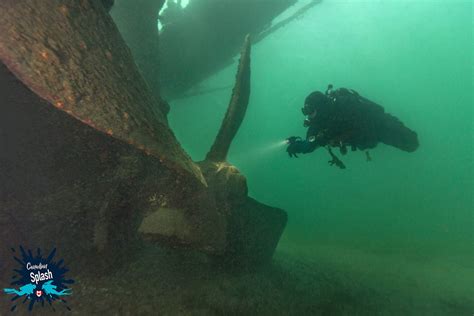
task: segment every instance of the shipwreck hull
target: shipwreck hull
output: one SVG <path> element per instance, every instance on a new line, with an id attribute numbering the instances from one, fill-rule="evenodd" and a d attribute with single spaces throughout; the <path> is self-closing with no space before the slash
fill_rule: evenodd
<path id="1" fill-rule="evenodd" d="M 0 30 L 4 35 L 0 41 L 0 99 L 0 256 L 8 258 L 9 248 L 21 245 L 27 248 L 56 248 L 74 270 L 89 266 L 107 269 L 111 262 L 126 261 L 142 242 L 155 242 L 163 246 L 194 249 L 241 267 L 252 267 L 269 262 L 286 223 L 286 213 L 282 210 L 263 205 L 248 197 L 245 177 L 233 166 L 225 162 L 227 151 L 244 116 L 250 93 L 250 40 L 246 40 L 227 116 L 212 151 L 211 159 L 198 163 L 193 162 L 177 141 L 166 120 L 166 108 L 142 78 L 129 51 L 109 15 L 101 4 L 92 0 L 73 1 L 63 0 L 45 0 L 33 10 L 32 2 L 7 0 L 0 4 Z M 232 126 L 230 133 L 226 133 L 226 126 Z M 10 271 L 10 267 L 3 266 L 2 271 Z M 2 266 L 13 262 L 2 261 Z"/>
<path id="2" fill-rule="evenodd" d="M 136 148 L 102 133 L 56 109 L 33 93 L 2 66 L 1 70 L 0 141 L 0 247 L 3 258 L 9 258 L 9 248 L 21 245 L 32 248 L 57 247 L 69 262 L 75 262 L 79 267 L 92 260 L 105 266 L 111 261 L 119 261 L 127 257 L 140 240 L 137 231 L 146 210 L 159 205 L 164 205 L 177 209 L 185 209 L 194 215 L 188 217 L 192 224 L 192 238 L 184 241 L 194 248 L 204 250 L 209 253 L 221 252 L 225 246 L 224 219 L 214 210 L 203 207 L 205 202 L 198 199 L 205 194 L 201 186 L 192 186 L 153 157 Z M 200 223 L 192 223 L 192 219 L 198 219 Z M 201 209 L 208 213 L 202 214 Z M 215 222 L 211 219 L 213 213 Z"/>

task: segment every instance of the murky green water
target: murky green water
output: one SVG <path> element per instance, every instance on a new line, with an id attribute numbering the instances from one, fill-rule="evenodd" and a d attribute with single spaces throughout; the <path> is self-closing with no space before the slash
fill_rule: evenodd
<path id="1" fill-rule="evenodd" d="M 271 263 L 255 269 L 231 269 L 212 257 L 193 249 L 176 249 L 135 240 L 128 228 L 138 226 L 133 215 L 175 206 L 161 186 L 178 181 L 160 166 L 152 166 L 154 173 L 167 178 L 159 181 L 157 194 L 147 196 L 153 181 L 146 177 L 143 182 L 137 180 L 152 163 L 88 128 L 81 130 L 51 109 L 30 110 L 40 101 L 34 96 L 10 98 L 25 88 L 3 67 L 4 79 L 15 88 L 6 94 L 6 122 L 20 123 L 18 135 L 5 133 L 4 180 L 19 171 L 22 179 L 13 176 L 0 205 L 2 226 L 7 228 L 0 239 L 27 240 L 29 247 L 40 241 L 74 237 L 74 247 L 50 246 L 65 254 L 75 251 L 91 258 L 84 267 L 67 259 L 68 275 L 75 280 L 69 315 L 431 315 L 474 315 L 474 295 L 473 44 L 473 0 L 324 0 L 304 15 L 252 47 L 252 93 L 246 117 L 233 143 L 228 158 L 247 178 L 250 196 L 264 203 L 286 210 L 289 221 Z M 328 84 L 352 89 L 378 103 L 418 133 L 420 148 L 412 154 L 381 144 L 371 152 L 372 161 L 367 162 L 364 152 L 350 152 L 342 158 L 348 169 L 342 170 L 328 165 L 329 153 L 321 149 L 296 159 L 287 157 L 284 141 L 289 135 L 306 136 L 301 110 L 305 97 L 314 90 L 325 91 Z M 184 148 L 196 161 L 203 160 L 217 133 L 230 99 L 237 62 L 202 82 L 195 90 L 209 92 L 170 100 L 169 124 Z M 143 13 L 132 8 L 134 4 L 153 8 L 159 1 L 115 1 L 114 6 L 122 10 L 116 17 L 133 54 L 144 48 L 135 60 L 138 66 L 149 56 L 155 68 L 154 14 L 143 16 L 147 23 L 138 23 Z M 32 46 L 31 60 L 19 59 L 29 76 L 38 75 L 33 64 L 68 60 L 69 45 L 63 53 L 55 39 L 49 38 Z M 204 224 L 215 217 L 213 212 L 189 221 L 170 215 L 170 230 L 188 241 L 207 244 L 207 232 L 187 234 L 187 226 Z M 83 21 L 80 10 L 94 10 L 87 1 L 75 6 L 72 1 L 47 2 L 62 12 L 58 23 Z M 19 23 L 6 34 L 22 45 L 31 23 Z M 11 300 L 14 290 L 7 290 L 0 301 L 0 315 L 25 298 Z M 111 42 L 104 39 L 106 60 L 120 63 L 128 54 L 109 51 Z M 81 54 L 101 52 L 103 46 L 91 36 L 91 45 L 81 42 Z M 19 285 L 10 275 L 11 269 L 2 269 L 2 288 Z M 23 307 L 14 311 L 19 315 L 63 313 L 38 307 L 32 313 Z M 78 86 L 63 83 L 64 91 L 82 91 L 86 76 L 79 71 Z M 2 268 L 11 263 L 11 245 L 4 247 L 9 256 L 0 258 Z M 67 177 L 59 179 L 75 166 L 77 148 L 83 162 Z M 183 84 L 176 72 L 171 72 L 168 83 Z M 75 107 L 93 99 L 78 93 Z M 131 177 L 130 194 L 122 187 L 124 177 Z M 146 79 L 150 87 L 157 87 L 153 70 Z M 35 295 L 42 300 L 48 294 L 43 286 Z M 87 39 L 87 30 L 70 36 Z M 30 197 L 23 188 L 39 188 Z M 31 111 L 32 118 L 14 117 Z M 69 112 L 61 100 L 54 105 Z M 139 117 L 123 112 L 125 120 Z M 66 199 L 72 207 L 61 212 Z M 142 90 L 134 85 L 130 96 Z M 2 131 L 15 131 L 9 123 Z M 157 241 L 169 239 L 157 233 Z M 99 169 L 98 179 L 89 176 Z M 299 0 L 300 7 L 311 0 Z M 120 87 L 110 82 L 105 87 Z M 197 193 L 192 201 L 202 200 Z M 29 45 L 18 48 L 24 53 Z M 117 108 L 109 113 L 117 117 Z M 54 220 L 60 210 L 61 219 Z M 90 109 L 85 107 L 80 117 Z M 188 65 L 177 58 L 180 65 Z"/>
<path id="2" fill-rule="evenodd" d="M 253 47 L 252 58 L 252 94 L 246 118 L 232 146 L 229 158 L 247 177 L 251 196 L 265 203 L 286 209 L 290 220 L 277 252 L 276 259 L 296 258 L 315 267 L 331 266 L 358 276 L 362 285 L 384 293 L 399 305 L 407 303 L 407 312 L 421 294 L 429 298 L 420 313 L 443 314 L 437 304 L 429 305 L 430 298 L 439 303 L 444 300 L 466 312 L 474 305 L 473 186 L 472 5 L 472 1 L 336 1 L 322 2 L 303 17 Z M 307 94 L 315 90 L 324 91 L 328 83 L 357 90 L 362 95 L 384 106 L 386 111 L 396 116 L 419 134 L 420 146 L 415 153 L 406 153 L 381 144 L 371 152 L 372 161 L 367 163 L 362 152 L 350 153 L 344 158 L 347 170 L 327 166 L 328 155 L 323 149 L 291 160 L 278 143 L 290 135 L 305 135 L 300 109 Z M 214 93 L 173 101 L 170 119 L 172 127 L 185 149 L 197 160 L 203 159 L 215 136 L 228 103 L 231 87 Z M 216 88 L 234 84 L 235 69 L 233 65 L 203 83 L 202 88 Z M 398 293 L 412 293 L 413 302 L 397 301 Z"/>

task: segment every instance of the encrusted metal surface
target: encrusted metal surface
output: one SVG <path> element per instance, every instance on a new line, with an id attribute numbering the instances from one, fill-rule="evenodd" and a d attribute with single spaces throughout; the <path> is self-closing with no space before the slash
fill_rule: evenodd
<path id="1" fill-rule="evenodd" d="M 211 148 L 206 157 L 207 160 L 216 161 L 225 161 L 230 146 L 245 116 L 250 96 L 250 75 L 251 71 L 250 64 L 250 57 L 251 47 L 250 36 L 247 34 L 243 47 L 236 77 L 236 81 L 233 90 L 230 102 L 226 113 L 218 134 Z"/>
<path id="2" fill-rule="evenodd" d="M 168 124 L 165 116 L 158 101 L 154 99 L 146 83 L 139 73 L 129 50 L 122 39 L 113 21 L 99 2 L 91 0 L 42 0 L 41 2 L 24 0 L 1 0 L 0 5 L 0 58 L 7 67 L 34 92 L 60 110 L 65 112 L 86 124 L 111 136 L 126 142 L 159 159 L 163 164 L 181 174 L 191 181 L 196 179 L 204 184 L 206 183 L 198 166 L 194 164 L 178 143 Z"/>

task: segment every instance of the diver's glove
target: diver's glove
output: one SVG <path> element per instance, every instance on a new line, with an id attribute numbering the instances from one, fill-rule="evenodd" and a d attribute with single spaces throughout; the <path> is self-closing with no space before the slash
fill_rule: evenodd
<path id="1" fill-rule="evenodd" d="M 286 150 L 291 158 L 292 157 L 298 158 L 297 154 L 300 153 L 304 153 L 308 151 L 309 144 L 310 143 L 301 139 L 303 138 L 300 137 L 292 136 L 287 139 L 287 142 L 289 145 Z"/>

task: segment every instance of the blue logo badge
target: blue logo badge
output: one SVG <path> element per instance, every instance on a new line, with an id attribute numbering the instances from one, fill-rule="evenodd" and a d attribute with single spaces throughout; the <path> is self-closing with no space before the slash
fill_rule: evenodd
<path id="1" fill-rule="evenodd" d="M 14 259 L 19 265 L 17 269 L 14 269 L 14 274 L 12 277 L 11 288 L 4 288 L 6 294 L 14 295 L 12 299 L 13 305 L 10 311 L 14 311 L 20 302 L 23 304 L 28 303 L 28 310 L 31 311 L 36 303 L 40 304 L 44 307 L 46 303 L 54 309 L 53 303 L 58 300 L 68 311 L 70 309 L 65 298 L 72 294 L 72 290 L 67 286 L 75 282 L 71 279 L 66 279 L 65 274 L 69 271 L 64 265 L 63 260 L 55 261 L 56 248 L 55 247 L 47 257 L 43 257 L 39 248 L 34 256 L 30 249 L 25 251 L 20 245 L 21 259 L 14 255 Z M 13 247 L 11 252 L 15 253 L 16 251 Z"/>

